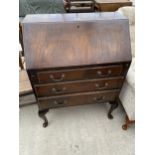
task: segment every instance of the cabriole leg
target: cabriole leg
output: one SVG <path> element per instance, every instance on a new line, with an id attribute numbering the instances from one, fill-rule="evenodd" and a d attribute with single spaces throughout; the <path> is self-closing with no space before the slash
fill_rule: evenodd
<path id="1" fill-rule="evenodd" d="M 44 120 L 43 127 L 47 127 L 48 125 L 48 121 L 45 115 L 49 110 L 42 110 L 44 111 L 39 111 L 38 113 L 39 117 L 43 119 Z"/>
<path id="2" fill-rule="evenodd" d="M 122 125 L 122 129 L 125 130 L 129 129 L 128 128 L 129 124 L 135 123 L 135 121 L 133 120 L 129 120 L 128 115 L 127 117 L 127 113 L 125 119 L 125 123 L 126 124 Z"/>
<path id="3" fill-rule="evenodd" d="M 112 110 L 115 110 L 118 106 L 118 102 L 116 101 L 111 101 L 113 102 L 109 102 L 111 106 L 108 113 L 108 117 L 109 119 L 113 119 L 113 117 L 111 113 L 114 111 Z"/>

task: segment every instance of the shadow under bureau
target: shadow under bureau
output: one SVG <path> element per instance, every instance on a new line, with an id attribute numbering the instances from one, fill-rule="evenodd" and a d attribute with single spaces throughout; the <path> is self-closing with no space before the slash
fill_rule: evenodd
<path id="1" fill-rule="evenodd" d="M 27 71 L 38 103 L 39 110 L 38 114 L 44 121 L 43 126 L 45 127 L 49 124 L 45 115 L 50 108 L 78 105 L 97 103 L 109 102 L 111 106 L 108 113 L 108 118 L 113 118 L 111 113 L 118 106 L 119 94 L 131 62 L 131 52 L 128 20 L 123 16 L 117 13 L 75 13 L 71 14 L 59 14 L 27 15 L 22 23 L 24 42 L 24 47 Z"/>

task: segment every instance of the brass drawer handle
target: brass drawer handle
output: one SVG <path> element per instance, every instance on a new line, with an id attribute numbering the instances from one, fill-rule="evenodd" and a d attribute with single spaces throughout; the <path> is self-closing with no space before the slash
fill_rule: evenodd
<path id="1" fill-rule="evenodd" d="M 59 82 L 63 80 L 64 80 L 65 74 L 61 74 L 60 78 L 55 78 L 51 73 L 50 77 L 53 81 L 58 82 Z"/>
<path id="2" fill-rule="evenodd" d="M 97 71 L 97 73 L 100 77 L 104 77 L 108 74 L 103 74 L 102 71 Z M 109 74 L 107 75 L 111 75 L 112 71 L 109 69 L 107 73 Z"/>
<path id="3" fill-rule="evenodd" d="M 103 89 L 105 89 L 109 84 L 107 82 L 103 85 L 105 86 L 100 86 L 99 84 L 95 84 L 95 87 L 100 90 Z"/>
<path id="4" fill-rule="evenodd" d="M 67 103 L 67 101 L 63 100 L 65 101 L 55 101 L 53 102 L 55 106 L 56 105 L 62 105 Z"/>
<path id="5" fill-rule="evenodd" d="M 52 88 L 52 92 L 57 93 L 61 93 L 67 89 L 64 87 L 62 88 Z"/>
<path id="6" fill-rule="evenodd" d="M 104 101 L 105 97 L 106 96 L 101 96 L 103 97 L 94 97 L 94 101 L 96 102 L 100 102 Z"/>

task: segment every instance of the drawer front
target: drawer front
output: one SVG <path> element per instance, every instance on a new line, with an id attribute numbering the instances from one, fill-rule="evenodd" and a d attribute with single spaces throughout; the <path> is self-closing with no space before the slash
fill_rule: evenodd
<path id="1" fill-rule="evenodd" d="M 37 76 L 39 83 L 59 82 L 68 81 L 78 80 L 89 79 L 102 78 L 116 76 L 120 76 L 123 71 L 123 66 L 121 65 L 114 65 L 112 66 L 105 66 L 99 67 L 83 68 L 77 69 L 53 71 L 45 71 L 39 72 L 38 71 Z"/>
<path id="2" fill-rule="evenodd" d="M 118 97 L 119 91 L 120 90 L 115 90 L 111 91 L 101 91 L 85 93 L 79 93 L 68 95 L 62 95 L 53 97 L 39 98 L 38 101 L 39 109 L 43 110 L 44 109 L 52 108 L 57 107 L 71 106 L 78 105 L 87 104 L 98 103 L 102 103 L 108 101 L 113 101 Z"/>
<path id="3" fill-rule="evenodd" d="M 35 88 L 36 93 L 38 97 L 50 96 L 55 95 L 60 95 L 70 93 L 86 92 L 89 91 L 100 91 L 104 90 L 111 89 L 121 88 L 124 78 L 122 77 L 118 77 L 114 78 L 107 78 L 103 79 L 87 80 L 71 82 L 56 83 L 48 84 L 44 84 L 36 85 Z"/>

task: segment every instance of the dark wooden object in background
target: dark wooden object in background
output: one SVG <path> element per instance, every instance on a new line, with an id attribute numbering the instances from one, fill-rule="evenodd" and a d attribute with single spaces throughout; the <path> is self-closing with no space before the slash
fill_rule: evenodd
<path id="1" fill-rule="evenodd" d="M 24 56 L 24 49 L 23 38 L 22 27 L 20 22 L 19 24 L 19 41 L 21 45 L 22 49 L 22 56 Z"/>
<path id="2" fill-rule="evenodd" d="M 26 61 L 26 66 L 29 77 L 38 102 L 39 110 L 39 116 L 45 120 L 43 125 L 45 128 L 48 124 L 47 118 L 45 116 L 46 112 L 51 108 L 67 106 L 97 103 L 110 102 L 111 106 L 107 117 L 112 118 L 111 112 L 118 106 L 118 98 L 122 85 L 131 62 L 131 52 L 129 31 L 128 20 L 124 17 L 117 13 L 84 13 L 78 14 L 64 14 L 42 15 L 29 15 L 24 19 L 23 24 L 24 45 Z"/>
<path id="3" fill-rule="evenodd" d="M 24 49 L 23 40 L 22 27 L 20 22 L 19 25 L 19 42 L 21 45 L 22 51 L 19 51 L 19 68 L 20 66 L 21 70 L 25 68 L 24 67 L 22 60 L 22 56 L 24 56 Z"/>
<path id="4" fill-rule="evenodd" d="M 21 69 L 22 71 L 24 69 L 24 65 L 23 65 L 21 53 L 19 51 L 19 66 Z"/>
<path id="5" fill-rule="evenodd" d="M 96 11 L 94 9 L 95 4 L 94 0 L 64 0 L 65 4 L 64 5 L 66 12 L 71 13 L 81 13 L 92 12 Z"/>

